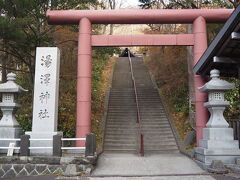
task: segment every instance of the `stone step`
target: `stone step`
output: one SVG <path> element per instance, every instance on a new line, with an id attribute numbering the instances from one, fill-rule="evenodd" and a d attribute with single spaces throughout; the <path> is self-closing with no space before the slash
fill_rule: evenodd
<path id="1" fill-rule="evenodd" d="M 136 98 L 130 99 L 126 99 L 123 98 L 119 99 L 112 99 L 114 100 L 110 99 L 109 101 L 109 105 L 111 103 L 113 103 L 114 106 L 116 104 L 119 103 L 123 105 L 124 104 L 128 105 L 126 104 L 133 106 L 136 104 L 135 99 Z M 160 106 L 163 107 L 161 103 L 161 101 L 156 101 L 146 100 L 142 101 L 144 100 L 138 100 L 138 104 L 143 107 L 143 106 L 147 105 L 151 105 L 151 107 L 157 105 L 158 105 L 159 108 Z"/>
<path id="2" fill-rule="evenodd" d="M 121 116 L 111 116 L 113 117 L 108 116 L 107 121 L 108 122 L 124 122 L 122 123 L 127 122 L 125 123 L 129 122 L 133 122 L 132 123 L 136 122 L 137 118 L 136 116 L 131 116 L 127 117 Z"/>
<path id="3" fill-rule="evenodd" d="M 125 149 L 118 150 L 120 149 L 115 149 L 111 148 L 113 149 L 104 149 L 104 152 L 109 153 L 124 153 L 133 154 L 137 154 L 137 153 L 136 149 L 127 149 L 123 150 Z"/>
<path id="4" fill-rule="evenodd" d="M 109 133 L 105 134 L 105 138 L 112 139 L 136 139 L 137 135 L 137 134 L 136 130 L 135 132 L 123 134 L 116 134 L 118 133 L 113 134 Z M 148 138 L 147 136 L 146 138 Z"/>
<path id="5" fill-rule="evenodd" d="M 137 132 L 130 134 L 105 134 L 105 139 L 132 139 L 136 140 L 136 135 L 137 137 L 136 133 Z"/>
<path id="6" fill-rule="evenodd" d="M 149 116 L 142 114 L 141 115 L 141 119 L 145 120 L 146 122 L 149 121 L 159 121 L 164 120 L 168 121 L 168 119 L 166 115 L 153 116 L 147 115 Z"/>
<path id="7" fill-rule="evenodd" d="M 140 109 L 140 114 L 144 115 L 145 116 L 162 116 L 167 114 L 164 112 L 159 111 L 157 112 L 141 112 L 141 111 Z M 132 113 L 136 113 L 137 111 L 137 109 L 135 108 L 132 110 L 120 111 L 112 110 L 108 111 L 108 115 L 109 113 L 113 114 L 114 113 L 119 114 Z"/>
<path id="8" fill-rule="evenodd" d="M 157 139 L 164 138 L 162 139 L 167 138 L 174 137 L 172 133 L 173 132 L 168 132 L 154 133 L 150 133 L 142 131 L 142 133 L 145 138 Z"/>
<path id="9" fill-rule="evenodd" d="M 147 150 L 178 150 L 178 147 L 175 145 L 162 145 L 156 144 L 158 145 L 154 145 L 148 146 L 150 145 L 144 145 L 144 149 Z"/>
<path id="10" fill-rule="evenodd" d="M 126 99 L 128 100 L 124 99 L 120 99 L 122 100 L 111 100 L 110 99 L 109 104 L 115 105 L 119 104 L 124 105 L 135 106 L 136 104 L 134 100 L 132 100 Z"/>
<path id="11" fill-rule="evenodd" d="M 106 150 L 110 150 L 110 149 L 114 150 L 112 149 L 119 150 L 136 150 L 136 145 L 134 144 L 124 144 L 124 145 L 120 143 L 121 144 L 111 143 L 104 143 L 104 149 Z"/>
<path id="12" fill-rule="evenodd" d="M 159 138 L 148 140 L 150 139 L 145 139 L 144 137 L 144 144 L 149 145 L 173 145 L 177 146 L 177 145 L 174 138 L 162 139 L 163 138 L 159 139 Z"/>
<path id="13" fill-rule="evenodd" d="M 136 106 L 130 107 L 132 106 L 115 106 L 115 107 L 108 110 L 108 112 L 115 112 L 119 113 L 132 112 L 137 112 L 137 108 Z M 145 114 L 150 115 L 152 114 L 157 115 L 161 114 L 159 115 L 166 115 L 166 112 L 165 114 L 164 110 L 156 108 L 155 110 L 154 108 L 147 110 L 149 109 L 145 109 L 141 107 L 140 106 L 139 110 L 141 114 Z M 121 109 L 121 107 L 123 107 L 126 109 Z M 109 105 L 111 105 L 110 103 Z"/>
<path id="14" fill-rule="evenodd" d="M 112 111 L 113 110 L 125 112 L 126 110 L 130 110 L 128 111 L 132 110 L 133 111 L 137 111 L 134 109 L 129 109 L 129 107 L 131 108 L 135 108 L 137 106 L 128 106 L 128 107 L 122 106 L 124 107 L 110 107 L 109 106 L 108 111 Z M 143 112 L 154 111 L 158 110 L 159 111 L 164 111 L 164 110 L 163 106 L 162 108 L 148 107 L 150 108 L 144 107 L 141 108 L 140 106 L 140 110 Z"/>
<path id="15" fill-rule="evenodd" d="M 144 153 L 147 154 L 172 154 L 179 153 L 179 150 L 177 149 L 178 150 L 174 149 L 170 149 L 166 150 L 144 150 Z"/>
<path id="16" fill-rule="evenodd" d="M 106 121 L 111 122 L 124 122 L 122 123 L 127 122 L 136 122 L 137 121 L 137 117 L 135 116 L 108 116 L 108 120 Z"/>
<path id="17" fill-rule="evenodd" d="M 117 144 L 124 144 L 122 145 L 129 144 L 134 144 L 135 146 L 136 140 L 137 139 L 112 139 L 106 138 L 104 142 L 106 143 L 104 144 L 114 144 L 112 143 Z"/>
<path id="18" fill-rule="evenodd" d="M 109 128 L 128 128 L 135 129 L 137 125 L 136 123 L 123 123 L 119 124 L 121 123 L 117 124 L 113 123 L 111 124 L 107 123 L 106 127 Z"/>
<path id="19" fill-rule="evenodd" d="M 142 132 L 144 133 L 144 136 L 159 137 L 166 135 L 169 136 L 169 135 L 173 135 L 172 131 L 157 131 L 155 132 L 147 131 Z"/>
<path id="20" fill-rule="evenodd" d="M 149 88 L 145 87 L 142 87 L 138 89 L 137 90 L 138 93 L 143 93 L 143 92 L 148 94 L 151 93 L 155 93 L 153 92 L 158 93 L 158 89 L 157 89 L 153 87 Z M 127 88 L 118 88 L 112 87 L 111 90 L 113 92 L 120 92 L 133 91 L 134 89 L 133 87 Z"/>
<path id="21" fill-rule="evenodd" d="M 131 125 L 133 127 L 138 126 L 138 124 L 135 120 L 131 121 L 121 121 L 111 120 L 113 121 L 108 121 L 106 125 L 106 127 L 120 127 L 121 125 L 130 128 Z M 160 127 L 165 128 L 171 128 L 171 126 L 169 124 L 165 123 L 160 123 L 160 124 L 158 123 L 157 125 L 153 124 L 148 124 L 141 122 L 143 123 L 140 123 L 141 126 L 147 128 L 158 128 L 158 127 L 162 128 Z"/>
<path id="22" fill-rule="evenodd" d="M 110 92 L 113 93 L 133 93 L 134 91 L 134 89 L 132 88 L 111 88 Z"/>
<path id="23" fill-rule="evenodd" d="M 132 136 L 121 136 L 107 135 L 109 136 L 105 136 L 104 142 L 110 141 L 114 143 L 116 141 L 117 142 L 118 141 L 131 142 L 135 143 L 136 141 L 136 137 L 137 139 L 136 135 Z"/>
<path id="24" fill-rule="evenodd" d="M 155 140 L 160 139 L 166 140 L 169 139 L 172 141 L 172 138 L 175 142 L 175 139 L 172 133 L 157 135 L 155 134 L 150 136 L 144 133 L 143 134 L 144 139 L 151 139 L 155 141 Z"/>
<path id="25" fill-rule="evenodd" d="M 168 121 L 168 120 L 167 116 L 153 116 L 155 117 L 151 116 L 147 116 L 141 115 L 141 118 L 142 122 L 157 122 L 164 121 Z"/>
<path id="26" fill-rule="evenodd" d="M 107 121 L 110 122 L 136 122 L 137 118 L 136 116 L 124 116 L 118 115 L 120 116 L 108 116 Z"/>
<path id="27" fill-rule="evenodd" d="M 145 113 L 141 114 L 141 117 L 144 118 L 157 118 L 166 117 L 166 114 L 165 113 L 153 114 L 148 114 Z"/>
<path id="28" fill-rule="evenodd" d="M 129 90 L 126 91 L 122 90 L 124 91 L 118 90 L 120 91 L 114 91 L 110 90 L 110 95 L 116 97 L 126 96 L 127 97 L 135 97 L 135 91 L 133 90 L 129 91 Z M 143 98 L 148 98 L 161 100 L 158 93 L 152 92 L 138 92 L 138 89 L 137 92 L 137 96 Z"/>
<path id="29" fill-rule="evenodd" d="M 145 142 L 144 141 L 144 146 L 145 150 L 167 150 L 171 149 L 174 150 L 178 150 L 178 148 L 176 144 L 162 144 L 158 143 L 156 144 L 148 144 Z"/>
<path id="30" fill-rule="evenodd" d="M 175 142 L 158 142 L 152 143 L 154 142 L 150 143 L 152 142 L 144 142 L 144 146 L 146 150 L 149 149 L 153 149 L 151 150 L 156 149 L 163 149 L 161 150 L 166 149 L 178 149 L 178 148 Z"/>
<path id="31" fill-rule="evenodd" d="M 170 129 L 169 127 L 155 128 L 141 127 L 142 132 L 147 135 L 150 134 L 156 133 L 155 134 L 167 133 L 169 133 L 167 132 L 172 133 L 171 127 Z"/>
<path id="32" fill-rule="evenodd" d="M 155 132 L 159 133 L 157 132 L 162 131 L 166 132 L 167 131 L 172 132 L 171 128 L 168 126 L 167 128 L 166 126 L 164 127 L 158 126 L 160 127 L 153 127 L 143 126 L 142 124 L 141 129 L 145 132 L 147 132 L 153 130 L 151 131 L 155 133 Z"/>
<path id="33" fill-rule="evenodd" d="M 112 105 L 108 107 L 114 108 L 127 107 L 135 108 L 136 107 L 136 103 L 129 104 L 123 103 L 118 103 L 120 104 L 113 103 L 115 104 L 110 104 Z M 163 106 L 158 104 L 154 104 L 154 106 L 148 106 L 140 104 L 139 103 L 139 107 L 142 108 L 146 108 L 146 110 L 151 109 L 157 109 L 155 110 L 160 109 L 162 108 L 163 110 Z"/>
<path id="34" fill-rule="evenodd" d="M 150 142 L 161 141 L 173 141 L 171 140 L 175 141 L 175 139 L 173 135 L 168 135 L 162 136 L 164 135 L 157 136 L 151 137 L 153 136 L 148 136 L 145 134 L 143 135 L 144 139 L 145 140 Z"/>
<path id="35" fill-rule="evenodd" d="M 140 117 L 141 119 L 150 120 L 155 120 L 164 119 L 162 120 L 166 119 L 164 120 L 169 119 L 166 117 L 168 116 L 162 113 L 158 114 L 149 114 L 143 113 L 141 114 L 140 112 Z M 120 117 L 118 116 L 127 117 L 125 116 L 133 117 L 133 118 L 137 116 L 137 112 L 127 112 L 127 111 L 123 113 L 124 112 L 117 112 L 112 111 L 108 112 L 108 117 Z"/>
<path id="36" fill-rule="evenodd" d="M 117 100 L 121 98 L 129 99 L 127 98 L 131 99 L 129 100 L 134 99 L 134 101 L 136 97 L 134 93 L 132 94 L 111 94 L 110 92 L 110 97 L 114 99 L 118 99 Z M 155 101 L 160 101 L 158 102 L 162 103 L 161 99 L 158 98 L 160 97 L 154 96 L 144 96 L 138 95 L 137 98 L 138 96 L 138 100 L 142 101 L 146 101 L 150 100 Z"/>
<path id="37" fill-rule="evenodd" d="M 150 119 L 141 117 L 141 122 L 142 124 L 157 125 L 165 124 L 169 124 L 169 122 L 167 118 L 163 118 L 162 116 L 162 118 Z"/>
<path id="38" fill-rule="evenodd" d="M 111 127 L 107 126 L 106 129 L 108 131 L 125 131 L 123 132 L 128 131 L 136 131 L 137 128 L 133 127 L 129 127 L 127 128 L 123 126 L 119 127 Z"/>
<path id="39" fill-rule="evenodd" d="M 148 126 L 146 125 L 155 126 L 167 125 L 168 124 L 169 126 L 169 122 L 166 120 L 161 120 L 161 119 L 153 121 L 154 120 L 149 121 L 151 120 L 148 121 L 148 120 L 141 119 L 141 125 L 144 125 Z"/>
<path id="40" fill-rule="evenodd" d="M 116 102 L 113 102 L 109 103 L 109 106 L 112 108 L 122 108 L 122 107 L 126 109 L 127 108 L 129 108 L 130 110 L 130 108 L 135 110 L 137 107 L 135 103 L 129 104 L 125 102 L 118 103 Z M 139 104 L 139 108 L 140 110 L 151 111 L 151 110 L 154 111 L 158 112 L 159 111 L 165 111 L 162 106 L 157 106 L 156 104 L 156 106 L 152 104 Z M 147 107 L 151 107 L 149 109 L 145 108 Z"/>
<path id="41" fill-rule="evenodd" d="M 132 131 L 124 132 L 124 135 L 122 131 L 106 131 L 105 136 L 112 135 L 116 135 L 117 136 L 122 135 L 131 136 L 136 135 L 136 132 Z"/>
<path id="42" fill-rule="evenodd" d="M 155 133 L 155 132 L 158 133 L 159 131 L 168 132 L 166 131 L 172 132 L 171 128 L 169 127 L 158 127 L 154 128 L 144 127 L 142 125 L 141 129 L 143 132 L 148 133 L 150 131 L 151 133 L 151 131 Z"/>
<path id="43" fill-rule="evenodd" d="M 131 112 L 135 111 L 135 112 L 137 111 L 137 107 L 136 105 L 132 106 L 130 106 L 126 105 L 126 106 L 119 105 L 117 106 L 112 107 L 107 111 L 110 111 L 123 112 L 123 113 L 127 111 Z M 141 113 L 160 113 L 165 114 L 165 110 L 162 108 L 153 108 L 155 107 L 147 109 L 143 106 L 139 106 L 139 109 Z M 108 104 L 111 105 L 113 104 Z"/>
<path id="44" fill-rule="evenodd" d="M 147 112 L 142 112 L 140 109 L 140 115 L 148 116 L 146 115 L 153 116 L 161 116 L 165 115 L 166 117 L 166 113 L 164 111 L 150 112 L 145 111 Z"/>
<path id="45" fill-rule="evenodd" d="M 134 133 L 137 131 L 134 129 L 135 130 L 131 129 L 118 129 L 106 128 L 106 130 L 108 133 L 108 134 L 112 133 L 111 134 L 117 133 L 115 134 L 120 133 L 130 133 L 128 134 L 133 133 Z"/>
<path id="46" fill-rule="evenodd" d="M 134 126 L 137 124 L 137 118 L 127 119 L 122 119 L 118 118 L 120 119 L 111 119 L 110 121 L 110 118 L 106 124 L 110 123 L 108 124 L 112 125 L 114 124 L 119 125 L 123 124 L 126 125 L 130 125 L 130 124 Z M 167 125 L 168 123 L 168 122 L 164 120 L 165 121 L 144 121 L 142 119 L 140 123 L 143 127 L 143 125 L 148 126 L 148 125 L 150 126 L 157 125 L 155 126 Z M 171 127 L 170 125 L 169 127 Z"/>
<path id="47" fill-rule="evenodd" d="M 120 121 L 108 121 L 106 124 L 106 126 L 122 126 L 120 125 L 127 126 L 136 126 L 136 122 L 134 121 L 125 121 L 124 123 Z"/>
<path id="48" fill-rule="evenodd" d="M 137 116 L 135 115 L 127 115 L 129 116 L 123 115 L 125 116 L 121 115 L 111 115 L 113 116 L 108 116 L 107 119 L 107 121 L 111 121 L 116 122 L 120 121 L 123 122 L 128 122 L 128 121 L 132 122 L 137 120 Z M 142 123 L 149 123 L 168 122 L 167 118 L 165 117 L 160 117 L 153 119 L 152 119 L 148 117 L 143 117 L 141 116 L 140 118 Z"/>
<path id="49" fill-rule="evenodd" d="M 137 117 L 135 116 L 110 116 L 112 117 L 108 117 L 107 122 L 124 122 L 122 123 L 127 122 L 136 122 L 137 121 Z"/>
<path id="50" fill-rule="evenodd" d="M 141 119 L 141 124 L 144 125 L 154 125 L 159 126 L 163 124 L 169 124 L 168 120 L 163 119 L 151 120 Z"/>
<path id="51" fill-rule="evenodd" d="M 132 92 L 120 92 L 122 93 L 118 92 L 119 93 L 114 92 L 110 92 L 110 97 L 116 98 L 123 97 L 129 98 L 130 97 L 135 98 L 135 93 L 134 91 Z M 142 93 L 142 94 L 137 93 L 137 96 L 142 99 L 147 99 L 145 100 L 149 99 L 158 100 L 162 101 L 161 100 L 159 97 L 160 96 L 156 94 L 152 95 L 154 94 L 148 94 L 150 95 L 146 94 Z"/>
<path id="52" fill-rule="evenodd" d="M 133 112 L 119 113 L 109 112 L 107 118 L 110 119 L 115 118 L 113 119 L 117 118 L 124 119 L 127 117 L 131 119 L 136 119 L 137 115 L 137 112 Z M 158 115 L 152 115 L 140 114 L 140 118 L 145 121 L 147 122 L 154 121 L 168 121 L 168 120 L 167 116 L 162 114 Z"/>
<path id="53" fill-rule="evenodd" d="M 150 135 L 154 137 L 152 138 L 157 137 L 161 137 L 163 135 L 171 135 L 172 133 L 172 131 L 168 130 L 161 129 L 154 131 L 152 130 L 151 132 L 151 129 L 147 130 L 142 129 L 141 131 L 144 135 L 145 136 L 150 136 Z"/>
<path id="54" fill-rule="evenodd" d="M 123 123 L 121 122 L 116 122 L 110 121 L 112 122 L 107 122 L 106 126 L 109 127 L 125 127 L 127 128 L 133 126 L 133 127 L 138 125 L 137 124 L 136 122 L 130 122 L 128 121 Z M 147 127 L 151 128 L 154 127 L 152 128 L 159 127 L 170 127 L 169 123 L 168 122 L 156 123 L 147 123 L 143 122 L 141 123 L 142 127 Z"/>
<path id="55" fill-rule="evenodd" d="M 146 126 L 146 124 L 142 124 L 142 128 L 144 129 L 145 128 L 155 129 L 162 128 L 170 128 L 171 129 L 169 124 L 166 124 L 162 125 L 164 124 L 160 125 L 156 126 L 157 125 L 151 125 L 147 124 Z"/>

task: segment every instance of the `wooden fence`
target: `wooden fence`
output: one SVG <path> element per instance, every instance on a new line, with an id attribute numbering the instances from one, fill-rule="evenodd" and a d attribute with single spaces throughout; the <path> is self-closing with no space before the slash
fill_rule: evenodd
<path id="1" fill-rule="evenodd" d="M 234 140 L 238 140 L 239 142 L 239 149 L 240 147 L 240 119 L 227 119 L 228 122 L 231 128 L 233 128 Z"/>

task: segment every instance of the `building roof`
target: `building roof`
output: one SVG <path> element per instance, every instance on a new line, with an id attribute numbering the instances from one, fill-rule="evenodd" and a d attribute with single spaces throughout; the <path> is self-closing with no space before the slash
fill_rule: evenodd
<path id="1" fill-rule="evenodd" d="M 209 74 L 212 69 L 216 69 L 220 70 L 221 74 L 221 76 L 232 77 L 239 77 L 240 75 L 240 7 L 239 5 L 231 15 L 222 28 L 215 38 L 211 43 L 198 62 L 194 67 L 193 70 L 196 74 L 203 75 L 209 75 Z"/>

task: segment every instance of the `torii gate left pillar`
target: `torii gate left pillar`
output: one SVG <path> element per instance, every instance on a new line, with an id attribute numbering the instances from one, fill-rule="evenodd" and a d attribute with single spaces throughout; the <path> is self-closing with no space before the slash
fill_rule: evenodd
<path id="1" fill-rule="evenodd" d="M 78 49 L 78 56 L 77 69 L 78 67 L 77 76 L 77 110 L 76 133 L 76 137 L 85 137 L 87 133 L 90 133 L 91 129 L 91 87 L 92 61 L 91 63 L 92 56 L 91 35 L 92 28 L 91 27 L 91 23 L 88 18 L 85 18 L 85 17 L 80 20 L 79 25 Z M 82 145 L 83 143 L 81 142 L 77 142 L 77 145 Z"/>

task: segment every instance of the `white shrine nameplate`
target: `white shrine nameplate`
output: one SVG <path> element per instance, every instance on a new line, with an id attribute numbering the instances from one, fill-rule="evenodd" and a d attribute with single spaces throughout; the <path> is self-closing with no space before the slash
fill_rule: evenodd
<path id="1" fill-rule="evenodd" d="M 36 58 L 35 75 L 34 96 L 33 113 L 32 132 L 37 133 L 43 133 L 56 132 L 57 130 L 58 103 L 59 87 L 59 79 L 60 57 L 60 50 L 56 47 L 38 47 L 36 51 Z"/>

